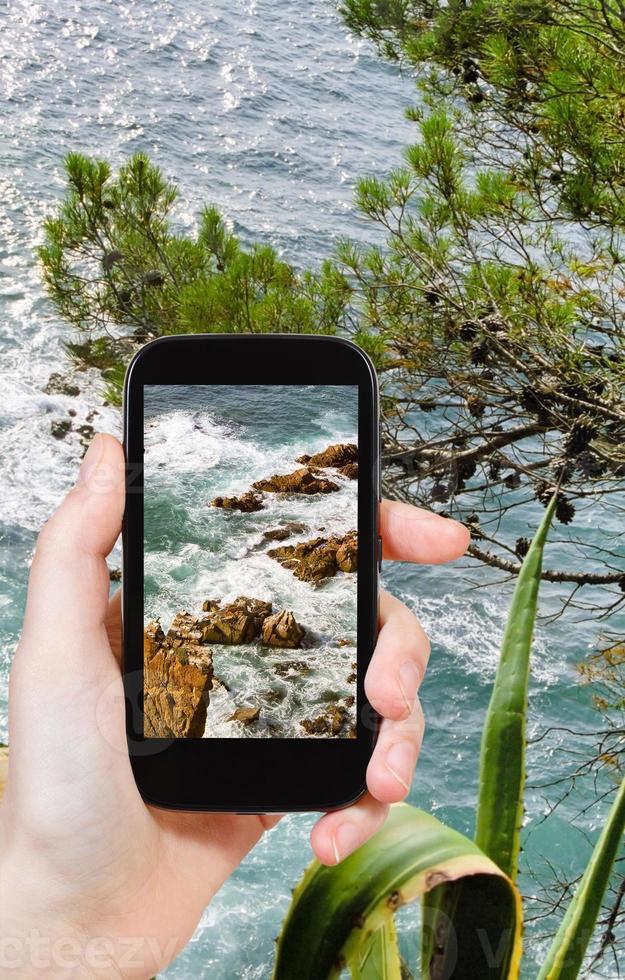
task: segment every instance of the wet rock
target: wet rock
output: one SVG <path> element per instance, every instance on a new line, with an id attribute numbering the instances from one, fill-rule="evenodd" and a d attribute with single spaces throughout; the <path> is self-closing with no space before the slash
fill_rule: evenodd
<path id="1" fill-rule="evenodd" d="M 78 433 L 81 446 L 86 450 L 91 443 L 95 435 L 95 431 L 94 426 L 89 423 L 84 423 L 76 427 L 76 432 Z"/>
<path id="2" fill-rule="evenodd" d="M 201 639 L 201 632 L 198 627 L 198 619 L 186 611 L 179 611 L 173 618 L 167 633 L 167 638 L 173 643 L 178 645 L 186 639 L 190 639 L 194 642 L 199 642 Z"/>
<path id="3" fill-rule="evenodd" d="M 122 573 L 120 568 L 109 568 L 109 580 L 112 582 L 120 582 L 122 577 Z"/>
<path id="4" fill-rule="evenodd" d="M 357 677 L 357 663 L 355 662 L 351 664 L 351 671 L 350 675 L 348 675 L 347 679 L 347 683 L 352 683 L 356 681 Z"/>
<path id="5" fill-rule="evenodd" d="M 282 690 L 267 690 L 259 693 L 259 698 L 268 704 L 277 704 L 283 702 L 286 696 L 286 691 Z"/>
<path id="6" fill-rule="evenodd" d="M 342 543 L 338 548 L 336 552 L 336 564 L 341 571 L 348 573 L 356 572 L 358 565 L 358 551 L 357 534 L 354 532 L 345 536 Z"/>
<path id="7" fill-rule="evenodd" d="M 211 612 L 219 608 L 220 604 L 219 600 L 206 599 L 202 604 L 202 612 Z"/>
<path id="8" fill-rule="evenodd" d="M 257 626 L 259 632 L 265 619 L 272 614 L 273 608 L 271 602 L 245 596 L 239 596 L 232 602 L 228 608 L 237 609 L 241 609 L 253 617 L 257 622 Z"/>
<path id="9" fill-rule="evenodd" d="M 353 706 L 355 702 L 355 698 L 353 695 L 349 695 L 343 699 L 343 702 L 347 708 L 353 707 Z"/>
<path id="10" fill-rule="evenodd" d="M 262 628 L 262 644 L 269 646 L 288 648 L 300 648 L 302 639 L 305 635 L 305 630 L 297 622 L 292 612 L 286 610 L 282 610 L 277 613 L 265 619 Z"/>
<path id="11" fill-rule="evenodd" d="M 249 725 L 257 721 L 260 715 L 260 707 L 238 707 L 228 719 L 228 721 L 239 721 L 245 725 Z"/>
<path id="12" fill-rule="evenodd" d="M 354 480 L 358 478 L 358 463 L 349 463 L 344 466 L 340 467 L 338 470 L 339 473 L 344 476 L 351 480 Z"/>
<path id="13" fill-rule="evenodd" d="M 308 526 L 301 522 L 285 522 L 278 527 L 264 532 L 262 536 L 265 541 L 280 541 L 285 540 L 295 534 L 304 533 L 308 530 Z"/>
<path id="14" fill-rule="evenodd" d="M 305 463 L 310 466 L 316 466 L 321 468 L 332 467 L 338 468 L 350 464 L 358 462 L 358 448 L 356 444 L 347 443 L 330 445 L 327 449 L 311 456 L 304 455 L 297 458 L 297 462 Z"/>
<path id="15" fill-rule="evenodd" d="M 336 736 L 340 734 L 347 717 L 347 709 L 341 704 L 331 706 L 328 710 L 313 718 L 309 719 L 304 719 L 299 723 L 303 727 L 307 734 L 314 735 Z"/>
<path id="16" fill-rule="evenodd" d="M 66 377 L 57 372 L 53 372 L 50 376 L 47 383 L 42 390 L 46 394 L 60 394 L 74 397 L 80 395 L 80 388 Z"/>
<path id="17" fill-rule="evenodd" d="M 180 738 L 201 738 L 204 733 L 213 675 L 212 654 L 211 650 L 197 641 L 197 630 L 187 628 L 188 623 L 194 621 L 187 613 L 181 613 L 165 635 L 158 621 L 148 624 L 144 632 L 144 732 L 147 737 Z"/>
<path id="18" fill-rule="evenodd" d="M 216 689 L 220 688 L 228 693 L 230 691 L 230 687 L 223 679 L 213 676 L 212 691 L 216 690 Z"/>
<path id="19" fill-rule="evenodd" d="M 293 545 L 286 545 L 268 550 L 267 555 L 292 571 L 297 578 L 303 581 L 319 582 L 336 574 L 337 570 L 352 572 L 357 571 L 357 533 L 353 531 L 341 538 L 332 538 L 319 537 Z"/>
<path id="20" fill-rule="evenodd" d="M 272 612 L 272 604 L 266 601 L 245 596 L 239 596 L 231 603 L 221 608 L 217 600 L 206 600 L 202 607 L 209 615 L 199 620 L 198 625 L 204 642 L 227 644 L 243 644 L 259 638 L 263 623 Z"/>
<path id="21" fill-rule="evenodd" d="M 340 490 L 338 484 L 325 478 L 316 476 L 305 466 L 291 473 L 283 475 L 274 475 L 268 479 L 257 481 L 252 484 L 253 489 L 266 492 L 293 493 L 309 495 L 321 493 L 325 494 Z"/>
<path id="22" fill-rule="evenodd" d="M 72 428 L 72 423 L 71 419 L 57 419 L 52 421 L 50 428 L 51 433 L 54 438 L 59 439 L 65 438 L 65 437 Z"/>
<path id="23" fill-rule="evenodd" d="M 280 676 L 285 677 L 292 673 L 305 674 L 310 673 L 310 667 L 305 661 L 291 660 L 289 661 L 285 661 L 274 664 L 274 671 Z"/>
<path id="24" fill-rule="evenodd" d="M 220 508 L 232 510 L 237 510 L 247 513 L 261 510 L 263 506 L 262 498 L 259 494 L 255 494 L 250 490 L 238 497 L 234 496 L 230 497 L 217 496 L 210 502 L 210 506 Z"/>
<path id="25" fill-rule="evenodd" d="M 259 636 L 259 629 L 256 618 L 241 608 L 228 607 L 223 610 L 219 609 L 212 612 L 207 616 L 198 621 L 203 642 L 207 643 L 230 644 L 242 644 L 250 642 Z"/>

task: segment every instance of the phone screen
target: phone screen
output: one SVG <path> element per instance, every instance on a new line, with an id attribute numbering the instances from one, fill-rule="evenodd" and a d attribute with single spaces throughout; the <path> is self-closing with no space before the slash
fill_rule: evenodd
<path id="1" fill-rule="evenodd" d="M 174 738 L 270 738 L 345 739 L 356 738 L 358 510 L 358 386 L 352 385 L 179 385 L 144 385 L 144 736 Z"/>

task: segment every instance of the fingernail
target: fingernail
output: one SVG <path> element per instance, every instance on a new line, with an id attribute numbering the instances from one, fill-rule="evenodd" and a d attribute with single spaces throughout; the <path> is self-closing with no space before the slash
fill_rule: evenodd
<path id="1" fill-rule="evenodd" d="M 410 661 L 403 664 L 400 668 L 398 674 L 398 682 L 401 693 L 409 713 L 412 712 L 420 680 L 420 676 L 419 671 L 414 662 Z"/>
<path id="2" fill-rule="evenodd" d="M 100 433 L 96 433 L 82 461 L 76 483 L 79 486 L 87 484 L 92 477 L 102 457 L 104 448 L 104 439 Z"/>
<path id="3" fill-rule="evenodd" d="M 337 829 L 333 837 L 333 847 L 335 859 L 337 864 L 359 847 L 361 842 L 361 836 L 357 827 L 351 823 L 343 823 Z"/>
<path id="4" fill-rule="evenodd" d="M 396 742 L 388 751 L 386 757 L 386 767 L 405 790 L 409 792 L 410 788 L 410 784 L 408 780 L 411 778 L 414 761 L 414 754 L 412 746 L 407 742 Z"/>

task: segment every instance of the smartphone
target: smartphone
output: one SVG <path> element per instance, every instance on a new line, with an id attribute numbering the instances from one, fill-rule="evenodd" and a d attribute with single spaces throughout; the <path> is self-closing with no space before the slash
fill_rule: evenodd
<path id="1" fill-rule="evenodd" d="M 376 641 L 380 544 L 378 532 L 379 464 L 378 392 L 374 367 L 360 348 L 345 340 L 328 336 L 207 334 L 164 337 L 143 346 L 127 369 L 124 394 L 124 438 L 127 470 L 123 574 L 124 667 L 128 745 L 133 772 L 141 795 L 151 804 L 172 809 L 253 812 L 328 810 L 352 804 L 364 791 L 366 769 L 375 741 L 379 720 L 365 698 L 364 677 Z"/>

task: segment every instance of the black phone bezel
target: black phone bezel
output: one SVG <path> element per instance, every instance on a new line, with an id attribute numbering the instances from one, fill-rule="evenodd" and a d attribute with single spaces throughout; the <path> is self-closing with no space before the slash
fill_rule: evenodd
<path id="1" fill-rule="evenodd" d="M 379 487 L 379 435 L 377 379 L 371 362 L 359 347 L 343 338 L 301 335 L 202 335 L 167 336 L 148 343 L 136 354 L 127 371 L 124 389 L 124 446 L 126 457 L 126 504 L 123 528 L 123 571 L 124 677 L 128 747 L 134 776 L 144 800 L 156 806 L 184 810 L 258 812 L 326 810 L 348 806 L 365 791 L 366 768 L 374 746 L 379 719 L 367 701 L 364 689 L 364 678 L 377 636 L 379 552 L 378 519 Z M 143 386 L 150 384 L 357 384 L 359 395 L 359 475 L 358 520 L 359 543 L 357 677 L 357 735 L 355 739 L 318 738 L 167 739 L 144 738 L 143 730 Z"/>

